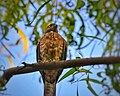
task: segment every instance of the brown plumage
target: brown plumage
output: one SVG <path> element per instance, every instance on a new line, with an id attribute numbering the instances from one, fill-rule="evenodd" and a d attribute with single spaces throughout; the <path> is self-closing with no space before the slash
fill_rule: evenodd
<path id="1" fill-rule="evenodd" d="M 52 23 L 53 24 L 50 24 L 48 25 L 46 31 L 45 29 L 43 37 L 40 40 L 37 46 L 36 52 L 37 62 L 48 62 L 57 61 L 64 60 L 66 59 L 67 49 L 67 44 L 63 37 L 59 34 L 58 33 L 57 29 L 57 25 L 56 25 Z M 62 72 L 62 69 L 58 69 L 54 70 L 48 70 L 40 71 L 41 74 L 43 79 L 44 85 L 44 96 L 56 96 L 56 84 L 59 77 Z"/>

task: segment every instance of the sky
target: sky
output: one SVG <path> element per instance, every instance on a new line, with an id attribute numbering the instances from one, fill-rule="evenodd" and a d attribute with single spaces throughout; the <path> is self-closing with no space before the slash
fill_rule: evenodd
<path id="1" fill-rule="evenodd" d="M 7 90 L 5 91 L 4 92 L 5 95 L 2 95 L 0 96 L 6 96 L 6 95 L 11 96 L 43 96 L 43 86 L 44 86 L 40 78 L 40 73 L 38 72 L 35 72 L 27 74 L 13 76 L 7 84 L 6 86 Z M 93 94 L 88 90 L 87 85 L 85 81 L 77 82 L 72 84 L 68 81 L 71 80 L 72 76 L 69 76 L 69 77 L 65 79 L 59 83 L 57 85 L 57 96 L 76 96 L 77 94 L 77 86 L 79 91 L 79 96 L 93 96 Z M 21 62 L 25 62 L 30 63 L 36 62 L 36 46 L 32 46 L 31 42 L 30 44 L 29 49 L 25 56 L 20 56 L 23 58 L 21 59 L 15 60 L 15 63 L 14 61 L 15 66 L 21 66 Z M 93 51 L 92 57 L 98 57 L 102 55 L 103 50 L 102 46 L 98 43 L 97 43 L 95 48 L 94 49 L 94 53 Z M 104 71 L 103 68 L 105 67 L 101 66 L 96 66 L 96 68 L 92 68 L 93 69 L 89 70 L 93 72 L 93 74 L 90 74 L 90 78 L 95 78 L 93 79 L 101 80 L 101 79 L 97 77 L 96 73 L 100 71 Z M 88 58 L 90 55 L 91 49 L 93 45 L 90 45 L 90 46 L 82 50 L 81 50 L 84 54 L 84 58 Z M 100 93 L 103 89 L 102 86 L 94 83 L 91 83 L 93 88 L 96 92 L 96 93 Z M 72 51 L 72 59 L 75 59 L 75 56 L 79 56 L 79 53 L 74 53 L 76 52 L 73 48 Z M 26 33 L 29 32 L 30 29 L 24 29 L 24 28 L 22 25 L 23 29 L 27 37 L 28 36 L 29 38 L 29 34 Z M 75 76 L 76 80 L 79 79 L 82 74 L 81 72 L 80 74 L 79 74 Z M 22 45 L 21 48 L 18 48 L 13 51 L 19 51 L 17 52 L 22 51 Z M 66 73 L 69 69 L 65 69 L 62 74 L 62 75 Z M 114 96 L 118 96 L 118 94 L 117 93 L 113 91 Z M 92 67 L 90 66 L 86 66 L 88 67 L 83 67 L 87 69 L 91 68 Z M 10 67 L 7 64 L 7 60 L 6 62 L 6 68 Z M 105 94 L 103 93 L 101 93 L 100 96 L 105 96 Z M 11 39 L 12 34 L 9 34 L 9 35 Z M 84 76 L 81 78 L 85 78 L 85 76 Z M 89 30 L 88 28 L 87 30 Z M 11 31 L 10 33 L 12 33 Z M 67 59 L 69 59 L 68 57 Z"/>
<path id="2" fill-rule="evenodd" d="M 7 90 L 4 91 L 4 95 L 2 94 L 0 94 L 0 96 L 43 96 L 43 84 L 40 77 L 41 76 L 39 72 L 34 72 L 32 73 L 19 75 L 13 76 L 7 84 L 6 86 Z M 68 81 L 71 80 L 72 76 L 69 76 L 69 77 L 63 80 L 59 83 L 57 85 L 57 96 L 77 96 L 77 89 L 78 87 L 79 96 L 93 96 L 93 94 L 88 90 L 87 85 L 85 81 L 78 82 L 71 84 L 72 83 Z M 29 40 L 29 49 L 27 53 L 24 56 L 20 56 L 20 58 L 14 59 L 14 62 L 15 66 L 21 66 L 21 62 L 33 63 L 36 62 L 36 46 L 32 46 L 32 44 Z M 95 57 L 100 57 L 102 54 L 103 50 L 103 46 L 96 41 L 97 42 L 93 43 L 86 48 L 81 50 L 84 56 L 84 58 Z M 87 14 L 84 14 L 86 13 L 82 11 L 81 13 L 84 17 L 84 19 L 86 22 L 86 33 L 90 35 L 93 35 L 95 32 L 94 28 L 90 24 L 90 20 L 87 19 Z M 101 80 L 101 78 L 98 78 L 96 74 L 96 73 L 100 71 L 104 71 L 105 66 L 95 66 L 95 68 L 93 68 L 89 71 L 92 71 L 92 74 L 90 74 L 90 78 L 95 78 L 93 79 Z M 19 22 L 18 25 L 23 31 L 28 38 L 31 34 L 31 28 L 27 28 L 25 27 L 23 22 Z M 103 89 L 102 86 L 94 83 L 91 83 L 92 86 L 96 93 L 100 93 Z M 76 52 L 74 47 L 67 47 L 69 48 L 67 49 L 72 51 L 72 59 L 74 59 L 78 56 L 80 56 L 79 53 Z M 9 32 L 9 36 L 8 37 L 13 40 L 11 41 L 14 42 L 17 38 L 17 36 L 13 37 L 14 30 L 9 30 L 12 32 Z M 14 50 L 13 54 L 17 52 L 22 52 L 22 45 L 19 46 L 15 48 L 11 48 L 11 50 Z M 2 58 L 3 60 L 6 68 L 9 68 L 8 62 L 3 56 Z M 82 73 L 75 75 L 76 80 L 80 78 L 82 74 Z M 114 91 L 112 92 L 113 96 L 120 96 Z M 90 56 L 91 52 L 92 49 L 94 45 L 96 45 L 92 54 L 92 56 Z M 62 74 L 62 76 L 66 73 L 69 69 L 65 69 Z M 80 24 L 80 22 L 77 22 L 76 26 L 77 28 Z M 92 67 L 90 66 L 88 66 L 86 67 L 83 68 L 89 69 Z M 107 96 L 103 93 L 101 93 L 100 96 Z M 87 39 L 83 42 L 86 43 L 88 42 Z M 85 78 L 87 76 L 85 75 L 81 78 Z M 69 57 L 66 59 L 69 60 Z M 76 39 L 78 38 L 80 37 L 76 37 Z M 61 34 L 62 36 L 62 33 L 58 33 Z M 103 35 L 102 33 L 101 35 Z M 109 81 L 108 82 L 109 84 Z"/>

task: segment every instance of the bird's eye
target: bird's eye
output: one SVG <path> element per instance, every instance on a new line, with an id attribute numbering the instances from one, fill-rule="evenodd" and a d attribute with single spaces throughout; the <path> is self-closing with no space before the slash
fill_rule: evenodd
<path id="1" fill-rule="evenodd" d="M 49 28 L 53 25 L 51 24 L 47 26 L 49 27 L 47 28 Z"/>
<path id="2" fill-rule="evenodd" d="M 51 23 L 48 27 L 48 28 L 52 26 Z"/>

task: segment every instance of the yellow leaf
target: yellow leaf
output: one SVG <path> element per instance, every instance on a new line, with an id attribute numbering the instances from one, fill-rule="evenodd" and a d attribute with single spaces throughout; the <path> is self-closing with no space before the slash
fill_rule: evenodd
<path id="1" fill-rule="evenodd" d="M 20 28 L 16 27 L 18 31 L 18 33 L 20 36 L 23 42 L 23 44 L 24 48 L 22 53 L 23 55 L 27 52 L 29 44 L 28 43 L 27 37 L 26 37 L 24 33 Z"/>
<path id="2" fill-rule="evenodd" d="M 10 67 L 14 67 L 14 64 L 11 58 L 11 56 L 7 56 L 10 66 Z"/>
<path id="3" fill-rule="evenodd" d="M 91 71 L 83 68 L 78 71 L 81 72 L 92 73 Z"/>

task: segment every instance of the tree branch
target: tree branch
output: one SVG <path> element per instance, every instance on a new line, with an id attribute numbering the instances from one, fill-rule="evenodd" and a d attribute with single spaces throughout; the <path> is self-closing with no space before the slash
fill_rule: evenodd
<path id="1" fill-rule="evenodd" d="M 78 60 L 69 60 L 65 61 L 51 62 L 46 62 L 44 63 L 40 62 L 36 63 L 28 64 L 24 62 L 23 61 L 24 66 L 20 66 L 12 68 L 11 68 L 4 70 L 4 71 L 1 77 L 0 78 L 0 85 L 4 86 L 9 80 L 13 75 L 22 74 L 29 73 L 41 70 L 51 70 L 61 68 L 65 69 L 66 68 L 85 66 L 94 65 L 107 64 L 105 65 L 111 64 L 115 64 L 120 63 L 120 57 L 99 57 L 95 58 L 85 58 Z"/>

